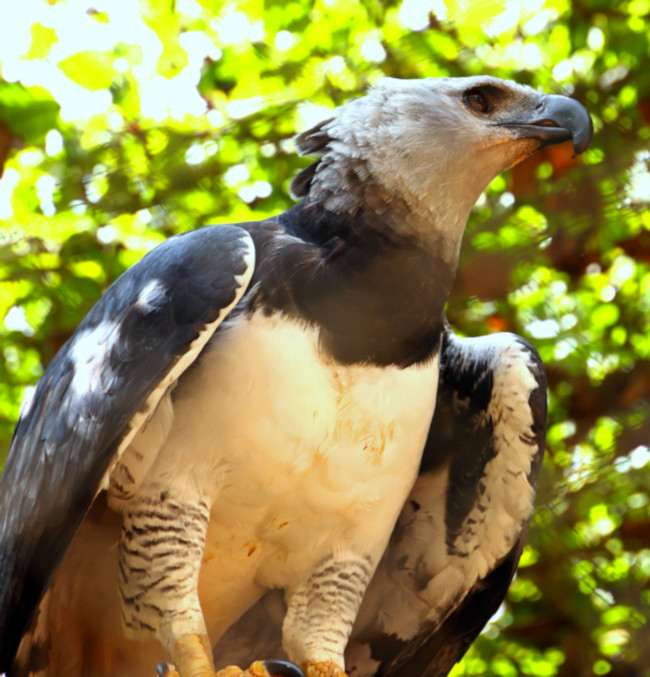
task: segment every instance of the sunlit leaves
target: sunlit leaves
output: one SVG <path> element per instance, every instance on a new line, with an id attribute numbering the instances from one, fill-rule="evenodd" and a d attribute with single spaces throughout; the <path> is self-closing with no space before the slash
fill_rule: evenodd
<path id="1" fill-rule="evenodd" d="M 29 145 L 40 145 L 45 134 L 52 128 L 59 124 L 58 114 L 59 106 L 47 91 L 37 87 L 26 87 L 19 83 L 0 82 L 0 120 L 9 127 L 12 132 L 23 139 Z"/>
<path id="2" fill-rule="evenodd" d="M 42 11 L 21 19 L 24 33 L 12 55 L 6 38 L 0 45 L 0 142 L 0 218 L 6 219 L 0 233 L 0 439 L 5 450 L 22 396 L 108 283 L 168 235 L 205 224 L 259 219 L 291 206 L 287 184 L 307 159 L 296 159 L 292 135 L 329 116 L 336 105 L 359 94 L 380 76 L 422 77 L 492 73 L 558 93 L 573 93 L 589 107 L 597 130 L 592 148 L 577 161 L 561 146 L 546 150 L 490 184 L 472 219 L 448 313 L 457 330 L 469 335 L 510 329 L 533 341 L 546 363 L 550 382 L 548 448 L 536 515 L 507 604 L 454 675 L 622 675 L 647 668 L 641 662 L 645 616 L 650 616 L 649 398 L 650 392 L 650 189 L 647 152 L 650 132 L 648 1 L 575 3 L 564 0 L 491 2 L 395 0 L 379 3 L 339 0 L 308 2 L 180 0 L 174 3 L 145 0 L 82 10 L 67 2 L 43 3 Z M 0 36 L 20 14 L 11 2 L 0 13 Z"/>
<path id="3" fill-rule="evenodd" d="M 114 73 L 113 60 L 110 55 L 93 50 L 75 53 L 58 62 L 59 67 L 68 78 L 85 88 L 92 90 L 106 89 L 110 87 Z"/>
<path id="4" fill-rule="evenodd" d="M 25 56 L 29 59 L 43 59 L 48 56 L 52 47 L 58 40 L 56 32 L 53 28 L 41 24 L 37 22 L 31 26 L 31 33 L 32 41 L 30 49 Z"/>
<path id="5" fill-rule="evenodd" d="M 173 9 L 173 3 L 165 2 L 158 2 L 154 0 L 144 0 L 140 5 L 142 17 L 147 25 L 152 29 L 159 39 L 162 50 L 157 65 L 157 70 L 163 77 L 171 77 L 176 74 L 188 64 L 187 52 L 181 47 L 179 40 L 179 34 L 182 24 L 180 17 Z"/>

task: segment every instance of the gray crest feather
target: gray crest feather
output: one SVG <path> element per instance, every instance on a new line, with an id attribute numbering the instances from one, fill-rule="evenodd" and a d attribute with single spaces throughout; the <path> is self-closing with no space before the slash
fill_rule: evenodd
<path id="1" fill-rule="evenodd" d="M 320 122 L 316 125 L 298 135 L 295 139 L 296 146 L 300 155 L 319 155 L 325 152 L 328 145 L 332 139 L 329 134 L 327 128 L 334 118 L 330 118 Z M 308 194 L 310 185 L 320 162 L 319 159 L 302 170 L 295 176 L 291 182 L 290 187 L 291 194 L 296 198 L 304 197 Z"/>

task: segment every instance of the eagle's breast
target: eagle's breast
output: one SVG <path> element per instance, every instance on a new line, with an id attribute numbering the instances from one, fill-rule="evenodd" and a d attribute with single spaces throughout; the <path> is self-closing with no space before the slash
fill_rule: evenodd
<path id="1" fill-rule="evenodd" d="M 174 423 L 146 481 L 151 485 L 163 477 L 201 487 L 201 492 L 213 501 L 209 541 L 206 550 L 225 558 L 265 560 L 265 585 L 283 585 L 299 569 L 308 572 L 315 561 L 337 547 L 364 548 L 370 555 L 383 549 L 399 511 L 415 479 L 435 402 L 438 372 L 438 359 L 407 368 L 338 364 L 320 349 L 317 330 L 280 314 L 268 316 L 259 311 L 251 317 L 240 315 L 227 324 L 200 358 L 200 368 L 191 369 L 173 392 Z M 231 548 L 233 539 L 240 544 L 240 553 Z"/>

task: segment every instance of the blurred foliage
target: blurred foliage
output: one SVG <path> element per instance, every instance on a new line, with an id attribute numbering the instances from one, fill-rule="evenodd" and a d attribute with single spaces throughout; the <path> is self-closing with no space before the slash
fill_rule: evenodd
<path id="1" fill-rule="evenodd" d="M 566 144 L 547 149 L 491 184 L 476 208 L 467 233 L 457 282 L 447 309 L 454 327 L 469 335 L 509 329 L 530 339 L 541 352 L 549 373 L 551 404 L 547 456 L 529 541 L 506 604 L 454 675 L 650 675 L 650 450 L 650 208 L 650 0 L 484 0 L 313 0 L 198 0 L 121 2 L 78 0 L 25 0 L 0 8 L 0 244 L 0 449 L 6 450 L 24 393 L 109 283 L 167 235 L 209 223 L 259 219 L 289 208 L 288 181 L 306 161 L 296 157 L 291 137 L 382 76 L 415 77 L 489 73 L 578 98 L 590 108 L 596 132 L 593 148 L 576 160 Z"/>

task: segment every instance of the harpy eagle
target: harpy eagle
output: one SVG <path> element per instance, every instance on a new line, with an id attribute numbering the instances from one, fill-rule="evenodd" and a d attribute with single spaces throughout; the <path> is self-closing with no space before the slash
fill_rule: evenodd
<path id="1" fill-rule="evenodd" d="M 463 340 L 449 330 L 442 312 L 454 277 L 462 235 L 472 206 L 493 177 L 544 146 L 571 140 L 576 154 L 585 151 L 593 134 L 590 116 L 576 101 L 486 76 L 403 81 L 389 78 L 296 139 L 299 151 L 320 157 L 293 180 L 293 193 L 303 199 L 286 213 L 260 222 L 207 227 L 170 238 L 125 272 L 106 292 L 47 368 L 18 422 L 0 489 L 0 670 L 11 675 L 142 677 L 160 661 L 159 673 L 195 677 L 214 675 L 213 646 L 217 663 L 250 661 L 271 645 L 292 662 L 256 661 L 247 672 L 230 666 L 218 676 L 286 674 L 333 677 L 360 676 L 442 676 L 459 659 L 502 600 L 519 559 L 544 447 L 545 383 L 542 365 L 532 346 L 512 334 Z"/>

